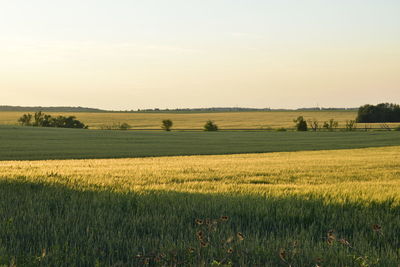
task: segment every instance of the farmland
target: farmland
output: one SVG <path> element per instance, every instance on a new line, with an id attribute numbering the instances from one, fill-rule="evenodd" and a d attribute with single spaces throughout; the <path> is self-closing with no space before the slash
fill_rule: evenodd
<path id="1" fill-rule="evenodd" d="M 0 265 L 40 266 L 210 266 L 224 263 L 228 266 L 317 266 L 396 266 L 400 256 L 400 131 L 319 131 L 315 132 L 239 131 L 204 132 L 200 131 L 117 131 L 27 127 L 3 125 L 0 129 Z"/>
<path id="2" fill-rule="evenodd" d="M 22 266 L 84 265 L 89 266 L 140 266 L 145 262 L 167 266 L 209 264 L 213 261 L 230 260 L 237 266 L 286 266 L 279 256 L 279 251 L 285 249 L 285 259 L 293 266 L 314 266 L 319 261 L 323 261 L 323 266 L 361 266 L 361 260 L 372 266 L 396 266 L 399 258 L 400 209 L 400 147 L 386 147 L 345 150 L 286 152 L 259 154 L 170 157 L 124 159 L 100 159 L 33 161 L 0 161 L 0 252 L 2 265 L 13 261 Z M 329 246 L 327 236 L 329 230 L 335 230 L 336 240 Z M 199 242 L 199 230 L 206 234 L 205 244 Z M 208 232 L 206 222 L 215 226 L 215 231 Z M 197 221 L 208 218 L 219 220 Z"/>
<path id="3" fill-rule="evenodd" d="M 357 113 L 356 111 L 273 111 L 269 112 L 232 112 L 210 113 L 89 113 L 85 112 L 79 113 L 70 113 L 66 112 L 60 113 L 47 113 L 53 116 L 61 115 L 68 116 L 75 116 L 93 129 L 99 128 L 103 125 L 111 125 L 114 123 L 128 123 L 135 129 L 160 129 L 162 119 L 171 119 L 174 123 L 173 129 L 201 129 L 207 120 L 212 120 L 216 122 L 221 129 L 233 129 L 242 128 L 255 129 L 268 128 L 293 127 L 293 120 L 299 116 L 303 116 L 307 119 L 316 119 L 322 122 L 333 118 L 338 121 L 343 126 L 347 120 L 355 120 Z M 0 112 L 0 125 L 16 125 L 18 118 L 28 112 Z"/>
<path id="4" fill-rule="evenodd" d="M 387 146 L 400 145 L 400 132 L 396 131 L 342 132 L 267 132 L 225 131 L 221 132 L 179 131 L 171 132 L 153 131 L 118 131 L 84 130 L 52 128 L 5 126 L 0 126 L 0 160 L 23 160 L 97 158 L 112 158 L 135 157 L 216 154 L 253 153 L 288 151 L 339 149 Z"/>
<path id="5" fill-rule="evenodd" d="M 400 267 L 400 1 L 126 1 L 25 1 L 1 1 L 0 85 L 0 267 Z"/>

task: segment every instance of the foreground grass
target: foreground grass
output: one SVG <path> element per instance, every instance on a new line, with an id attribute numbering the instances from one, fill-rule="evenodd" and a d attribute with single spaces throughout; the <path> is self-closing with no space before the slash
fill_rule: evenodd
<path id="1" fill-rule="evenodd" d="M 219 154 L 252 153 L 311 150 L 357 148 L 383 146 L 400 145 L 400 132 L 263 132 L 138 132 L 85 130 L 2 126 L 0 130 L 0 160 L 25 160 L 95 158 L 113 158 L 159 156 Z"/>
<path id="2" fill-rule="evenodd" d="M 14 259 L 21 266 L 95 266 L 141 266 L 145 260 L 152 265 L 158 256 L 167 266 L 204 265 L 209 266 L 213 260 L 229 259 L 236 266 L 286 266 L 278 256 L 280 249 L 286 248 L 286 259 L 294 266 L 315 266 L 318 258 L 323 258 L 323 266 L 398 266 L 400 249 L 400 147 L 382 148 L 239 155 L 126 159 L 37 161 L 0 161 L 0 252 L 2 263 L 7 264 Z M 218 218 L 228 216 L 228 221 L 218 223 L 212 239 L 203 248 L 195 234 L 200 229 L 207 230 L 204 225 L 196 225 L 195 218 Z M 335 229 L 337 237 L 346 239 L 352 247 L 337 242 L 332 245 L 327 244 L 326 233 L 331 229 Z M 372 231 L 373 224 L 382 225 L 382 231 Z M 243 241 L 237 240 L 238 231 L 246 237 Z M 232 236 L 234 241 L 226 242 Z"/>

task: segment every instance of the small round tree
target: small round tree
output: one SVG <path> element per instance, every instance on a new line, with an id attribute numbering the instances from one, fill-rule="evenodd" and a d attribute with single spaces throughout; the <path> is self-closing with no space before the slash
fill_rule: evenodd
<path id="1" fill-rule="evenodd" d="M 295 126 L 297 131 L 307 131 L 308 129 L 307 123 L 304 119 L 303 116 L 299 116 L 298 118 L 293 121 L 297 124 Z"/>
<path id="2" fill-rule="evenodd" d="M 132 126 L 127 123 L 121 123 L 118 125 L 118 129 L 123 130 L 127 130 L 131 128 L 131 127 Z"/>
<path id="3" fill-rule="evenodd" d="M 173 122 L 171 120 L 167 119 L 165 120 L 163 120 L 162 123 L 162 129 L 164 129 L 166 131 L 171 131 L 172 125 L 173 127 Z"/>
<path id="4" fill-rule="evenodd" d="M 218 131 L 218 127 L 213 121 L 209 120 L 209 122 L 208 120 L 204 126 L 204 130 L 207 131 Z"/>

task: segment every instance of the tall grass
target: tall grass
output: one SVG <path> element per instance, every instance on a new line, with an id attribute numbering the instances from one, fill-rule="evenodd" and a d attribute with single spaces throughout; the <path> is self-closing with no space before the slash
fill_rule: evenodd
<path id="1" fill-rule="evenodd" d="M 313 266 L 322 262 L 322 266 L 397 266 L 400 246 L 400 147 L 349 150 L 215 156 L 200 156 L 132 159 L 21 161 L 0 161 L 0 264 L 23 266 L 139 266 L 145 264 L 167 266 L 208 266 L 222 262 L 236 266 Z M 198 221 L 215 220 L 222 216 L 229 218 L 208 234 Z M 237 232 L 246 237 L 235 245 L 224 246 L 229 238 L 237 238 Z M 330 230 L 337 236 L 337 244 L 328 242 Z M 207 237 L 199 240 L 198 231 L 202 230 Z M 200 241 L 210 240 L 210 234 L 213 241 L 204 246 Z M 351 244 L 351 248 L 344 243 L 342 239 Z"/>

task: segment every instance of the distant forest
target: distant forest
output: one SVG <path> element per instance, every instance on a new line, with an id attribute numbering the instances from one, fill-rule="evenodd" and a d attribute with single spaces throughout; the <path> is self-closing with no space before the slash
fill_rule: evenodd
<path id="1" fill-rule="evenodd" d="M 91 112 L 114 113 L 120 112 L 133 113 L 162 113 L 166 112 L 175 113 L 189 113 L 193 112 L 197 113 L 204 112 L 240 112 L 263 111 L 315 111 L 350 110 L 355 111 L 359 108 L 321 108 L 317 107 L 307 108 L 289 109 L 253 108 L 231 107 L 223 107 L 201 108 L 192 108 L 170 109 L 161 109 L 157 108 L 151 109 L 146 109 L 128 110 L 118 111 L 104 110 L 95 108 L 79 107 L 67 107 L 63 106 L 59 107 L 47 107 L 37 106 L 33 107 L 21 106 L 12 106 L 4 105 L 0 107 L 0 111 L 11 111 L 32 112 L 36 112 L 40 111 L 45 112 Z"/>
<path id="2" fill-rule="evenodd" d="M 12 111 L 33 112 L 40 112 L 38 111 L 47 112 L 107 112 L 106 110 L 96 109 L 97 108 L 76 107 L 62 107 L 64 106 L 56 107 L 45 107 L 37 106 L 33 107 L 21 106 L 12 106 L 2 105 L 4 106 L 0 106 L 0 111 Z"/>
<path id="3" fill-rule="evenodd" d="M 357 122 L 366 123 L 393 122 L 400 122 L 400 105 L 392 103 L 382 103 L 377 105 L 365 105 L 359 108 L 358 115 L 356 120 Z"/>

